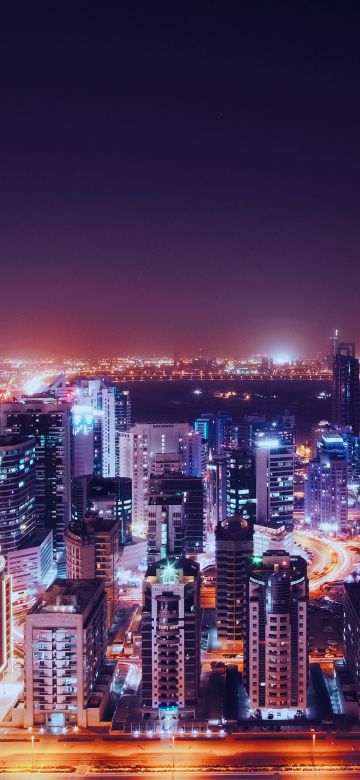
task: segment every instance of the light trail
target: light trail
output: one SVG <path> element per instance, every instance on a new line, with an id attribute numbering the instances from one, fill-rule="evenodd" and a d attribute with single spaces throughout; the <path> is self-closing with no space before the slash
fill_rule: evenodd
<path id="1" fill-rule="evenodd" d="M 319 538 L 317 534 L 310 532 L 298 531 L 295 535 L 295 540 L 297 544 L 303 548 L 309 549 L 313 556 L 312 560 L 309 564 L 309 590 L 312 595 L 319 592 L 324 585 L 338 580 L 343 581 L 346 577 L 350 575 L 354 567 L 354 556 L 347 548 L 347 543 L 327 536 L 322 536 Z"/>

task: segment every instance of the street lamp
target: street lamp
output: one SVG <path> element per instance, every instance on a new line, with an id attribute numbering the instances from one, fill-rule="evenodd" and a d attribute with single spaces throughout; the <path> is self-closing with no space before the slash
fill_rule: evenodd
<path id="1" fill-rule="evenodd" d="M 32 772 L 34 769 L 34 742 L 35 738 L 33 734 L 31 737 L 32 749 Z"/>

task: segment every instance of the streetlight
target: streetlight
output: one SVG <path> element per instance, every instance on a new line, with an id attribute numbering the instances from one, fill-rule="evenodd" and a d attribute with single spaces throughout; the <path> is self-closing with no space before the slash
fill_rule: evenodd
<path id="1" fill-rule="evenodd" d="M 34 771 L 34 742 L 35 738 L 33 734 L 31 737 L 32 749 L 32 771 Z"/>

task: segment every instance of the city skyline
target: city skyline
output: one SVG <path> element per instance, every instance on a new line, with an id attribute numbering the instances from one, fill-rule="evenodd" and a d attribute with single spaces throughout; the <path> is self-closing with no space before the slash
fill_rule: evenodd
<path id="1" fill-rule="evenodd" d="M 358 188 L 359 67 L 358 56 L 360 13 L 353 3 L 342 9 L 337 3 L 298 9 L 285 3 L 197 4 L 179 9 L 159 2 L 154 14 L 144 2 L 128 7 L 62 4 L 61 11 L 39 1 L 34 9 L 22 2 L 2 10 L 2 130 L 0 195 L 4 216 L 1 244 L 4 267 L 0 321 L 9 354 L 41 355 L 90 353 L 100 356 L 106 343 L 109 354 L 195 352 L 202 346 L 207 355 L 226 349 L 229 354 L 281 350 L 299 355 L 322 348 L 337 318 L 343 332 L 358 340 L 357 289 L 359 279 Z"/>

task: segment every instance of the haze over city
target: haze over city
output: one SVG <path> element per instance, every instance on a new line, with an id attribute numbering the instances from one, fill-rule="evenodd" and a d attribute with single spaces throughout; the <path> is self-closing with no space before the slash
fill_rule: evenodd
<path id="1" fill-rule="evenodd" d="M 359 339 L 357 290 L 360 282 L 358 211 L 359 129 L 359 10 L 357 4 L 268 2 L 157 4 L 153 14 L 146 3 L 99 5 L 82 1 L 55 6 L 46 2 L 4 4 L 1 10 L 1 170 L 0 195 L 2 206 L 1 255 L 4 268 L 0 319 L 7 355 L 149 354 L 179 352 L 240 355 L 252 352 L 310 354 L 323 349 L 331 329 L 340 322 L 343 333 Z"/>

